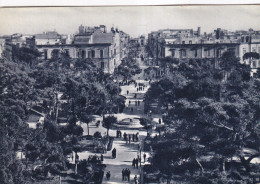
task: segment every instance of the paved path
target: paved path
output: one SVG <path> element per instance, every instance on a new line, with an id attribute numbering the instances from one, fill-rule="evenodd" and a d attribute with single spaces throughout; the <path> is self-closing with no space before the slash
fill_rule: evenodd
<path id="1" fill-rule="evenodd" d="M 115 138 L 113 144 L 113 148 L 116 148 L 117 152 L 117 155 L 115 159 L 112 158 L 112 151 L 108 151 L 108 152 L 104 154 L 104 163 L 106 167 L 103 180 L 103 184 L 134 183 L 134 179 L 135 175 L 140 176 L 140 168 L 136 169 L 132 167 L 132 160 L 139 154 L 138 147 L 139 142 L 132 142 L 128 144 L 121 138 Z M 125 108 L 124 113 L 114 114 L 119 121 L 126 118 L 132 118 L 136 117 L 139 118 L 143 116 L 144 110 L 144 101 L 143 103 L 144 95 L 149 87 L 149 82 L 143 80 L 143 72 L 140 74 L 135 76 L 132 78 L 138 82 L 136 83 L 144 83 L 146 87 L 145 86 L 144 90 L 138 91 L 137 90 L 134 84 L 123 86 L 121 86 L 121 95 L 126 96 L 126 104 L 127 108 Z M 106 129 L 100 125 L 99 127 L 96 127 L 95 124 L 96 121 L 101 120 L 102 122 L 102 117 L 97 116 L 94 122 L 90 123 L 90 135 L 92 135 L 97 131 L 101 132 L 102 136 L 106 134 Z M 133 134 L 139 133 L 139 140 L 142 141 L 147 136 L 146 130 L 141 129 L 137 130 L 130 129 L 126 129 L 122 130 L 122 135 L 125 131 L 128 134 Z M 130 178 L 130 182 L 126 181 L 122 181 L 122 169 L 129 168 L 131 172 Z M 78 153 L 80 160 L 88 159 L 89 155 L 94 155 L 92 152 L 87 151 Z M 137 60 L 141 69 L 145 69 L 146 67 L 139 57 Z M 80 124 L 84 130 L 84 135 L 88 134 L 87 133 L 87 124 Z M 112 130 L 108 131 L 110 136 L 116 137 L 116 130 Z M 111 174 L 110 180 L 107 180 L 105 175 L 109 170 Z M 139 101 L 141 105 L 135 105 L 135 101 Z M 149 157 L 149 153 L 146 153 L 147 157 Z M 131 108 L 134 108 L 132 113 Z M 97 154 L 98 157 L 102 154 Z M 149 162 L 143 163 L 141 164 L 146 164 Z M 135 99 L 134 95 L 137 94 Z M 127 95 L 127 90 L 129 92 Z M 129 100 L 131 102 L 129 105 Z M 143 157 L 143 151 L 142 154 Z"/>

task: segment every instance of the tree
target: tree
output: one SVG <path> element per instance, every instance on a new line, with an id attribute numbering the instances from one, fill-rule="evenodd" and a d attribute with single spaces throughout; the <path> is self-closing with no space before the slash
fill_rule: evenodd
<path id="1" fill-rule="evenodd" d="M 103 121 L 103 125 L 107 130 L 107 136 L 109 136 L 109 129 L 111 129 L 113 125 L 113 124 L 117 123 L 117 118 L 113 116 L 109 116 L 105 117 Z"/>
<path id="2" fill-rule="evenodd" d="M 144 125 L 144 127 L 147 131 L 147 137 L 148 135 L 149 130 L 153 127 L 152 123 L 152 119 L 150 118 L 142 118 L 140 119 L 140 123 L 143 127 Z"/>
<path id="3" fill-rule="evenodd" d="M 88 132 L 88 136 L 89 134 L 89 123 L 93 121 L 94 120 L 93 116 L 86 114 L 88 113 L 82 112 L 82 114 L 81 112 L 79 116 L 81 116 L 79 118 L 81 122 L 82 120 L 82 122 L 87 124 Z"/>

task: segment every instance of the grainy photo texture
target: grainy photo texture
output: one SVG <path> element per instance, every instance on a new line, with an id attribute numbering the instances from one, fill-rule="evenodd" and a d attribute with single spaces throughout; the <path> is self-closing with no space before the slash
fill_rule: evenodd
<path id="1" fill-rule="evenodd" d="M 158 184 L 260 184 L 260 52 L 260 5 L 209 5 L 191 6 L 178 6 L 46 7 L 0 8 L 0 184 L 7 184 Z"/>

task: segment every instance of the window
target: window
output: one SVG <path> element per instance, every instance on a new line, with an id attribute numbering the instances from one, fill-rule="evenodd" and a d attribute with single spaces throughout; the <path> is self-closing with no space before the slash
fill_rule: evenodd
<path id="1" fill-rule="evenodd" d="M 44 59 L 47 60 L 48 58 L 48 56 L 47 51 L 49 50 L 45 49 L 44 52 Z"/>
<path id="2" fill-rule="evenodd" d="M 82 59 L 85 59 L 86 57 L 86 51 L 84 50 L 82 50 L 81 56 L 82 54 Z"/>
<path id="3" fill-rule="evenodd" d="M 186 50 L 183 50 L 183 57 L 186 57 Z"/>
<path id="4" fill-rule="evenodd" d="M 246 52 L 246 48 L 243 48 L 243 56 Z"/>
<path id="5" fill-rule="evenodd" d="M 256 61 L 253 61 L 252 64 L 252 68 L 256 68 Z"/>
<path id="6" fill-rule="evenodd" d="M 221 49 L 217 49 L 217 58 L 221 57 Z"/>
<path id="7" fill-rule="evenodd" d="M 100 50 L 100 58 L 103 58 L 103 50 Z"/>
<path id="8" fill-rule="evenodd" d="M 93 50 L 92 49 L 91 54 L 92 58 L 95 58 L 95 51 Z"/>
<path id="9" fill-rule="evenodd" d="M 171 53 L 172 58 L 176 57 L 175 56 L 175 50 L 172 50 Z"/>
<path id="10" fill-rule="evenodd" d="M 101 62 L 101 69 L 104 69 L 104 62 Z"/>

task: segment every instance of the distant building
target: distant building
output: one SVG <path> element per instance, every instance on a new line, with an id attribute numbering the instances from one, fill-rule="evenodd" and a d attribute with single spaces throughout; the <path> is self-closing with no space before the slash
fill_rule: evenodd
<path id="1" fill-rule="evenodd" d="M 59 52 L 65 52 L 72 58 L 80 58 L 84 59 L 86 58 L 90 58 L 94 60 L 96 65 L 101 68 L 107 73 L 113 73 L 115 68 L 120 65 L 122 59 L 126 56 L 127 52 L 127 45 L 129 40 L 129 36 L 127 34 L 112 27 L 110 32 L 107 32 L 106 28 L 103 24 L 98 27 L 85 27 L 81 25 L 77 34 L 71 39 L 70 35 L 62 40 L 62 36 L 53 32 L 40 36 L 41 40 L 37 42 L 37 38 L 36 41 L 36 46 L 41 53 L 42 51 L 42 58 L 47 60 L 51 58 L 54 50 L 59 50 Z M 72 41 L 68 41 L 69 38 Z M 42 43 L 38 45 L 37 43 Z"/>
<path id="2" fill-rule="evenodd" d="M 259 32 L 251 29 L 248 31 L 237 31 L 233 32 L 219 28 L 215 30 L 213 34 L 208 34 L 200 35 L 200 26 L 196 32 L 191 29 L 179 30 L 170 29 L 162 30 L 155 31 L 148 34 L 148 45 L 150 49 L 152 57 L 157 58 L 162 58 L 169 57 L 177 59 L 187 59 L 206 58 L 217 59 L 221 57 L 224 52 L 228 51 L 232 51 L 235 55 L 235 56 L 240 58 L 241 63 L 245 63 L 250 64 L 253 73 L 257 71 L 260 66 L 259 60 L 255 60 L 245 61 L 243 59 L 244 54 L 248 52 L 255 52 L 260 54 L 260 36 Z"/>

